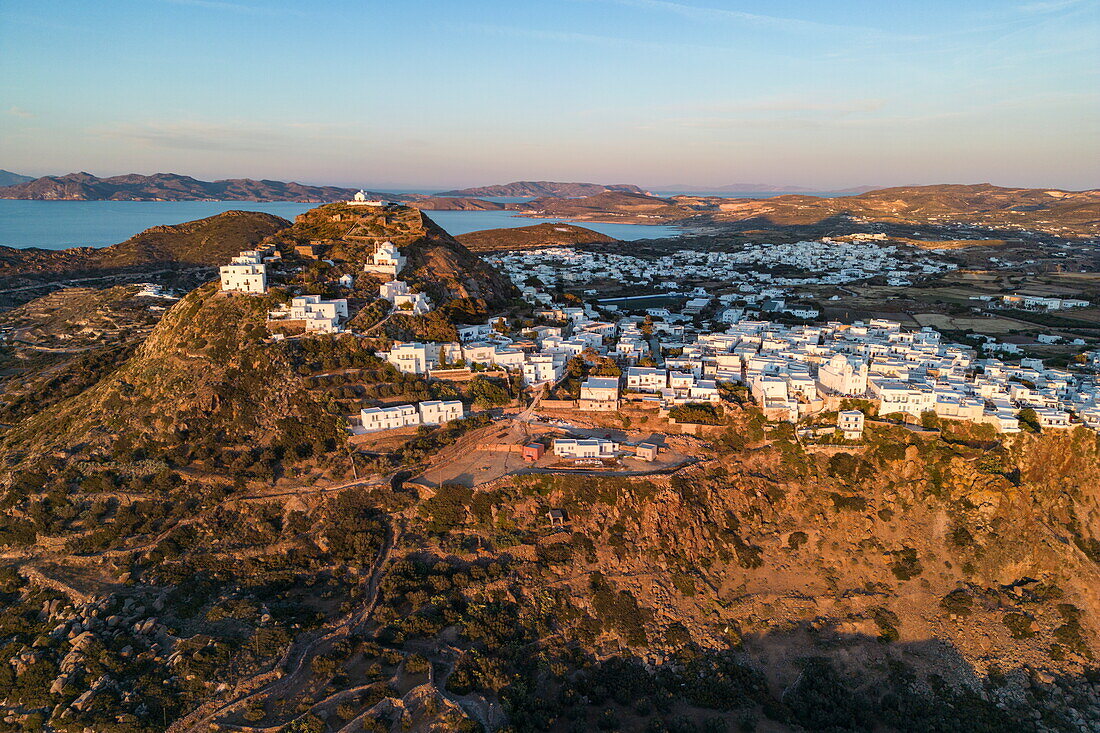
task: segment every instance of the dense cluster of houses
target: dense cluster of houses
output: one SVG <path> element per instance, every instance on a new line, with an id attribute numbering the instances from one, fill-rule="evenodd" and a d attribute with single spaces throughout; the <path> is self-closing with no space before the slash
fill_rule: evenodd
<path id="1" fill-rule="evenodd" d="M 1062 369 L 1046 367 L 1040 359 L 1023 359 L 1020 364 L 1007 364 L 996 358 L 979 358 L 975 349 L 943 342 L 939 333 L 929 327 L 911 332 L 892 320 L 795 326 L 760 320 L 731 323 L 723 331 L 690 333 L 633 316 L 616 322 L 594 321 L 589 309 L 580 308 L 578 314 L 562 313 L 562 325 L 535 327 L 518 342 L 494 331 L 492 323 L 470 329 L 468 335 L 482 340 L 459 343 L 401 343 L 379 355 L 407 373 L 424 374 L 453 362 L 480 363 L 521 371 L 530 383 L 559 380 L 569 358 L 582 354 L 608 356 L 624 367 L 620 376 L 592 376 L 582 382 L 578 410 L 614 411 L 626 401 L 667 406 L 686 403 L 719 401 L 721 383 L 744 384 L 770 418 L 796 421 L 826 409 L 836 409 L 845 398 L 861 398 L 877 403 L 879 414 L 901 413 L 917 420 L 930 412 L 941 418 L 987 423 L 1006 433 L 1019 430 L 1018 413 L 1031 407 L 1040 425 L 1056 429 L 1082 423 L 1100 430 L 1100 390 L 1095 382 Z M 652 326 L 652 334 L 642 335 L 641 325 Z M 841 429 L 858 433 L 862 424 Z"/>
<path id="2" fill-rule="evenodd" d="M 581 383 L 577 409 L 596 411 L 618 410 L 624 401 L 663 406 L 720 400 L 722 383 L 744 385 L 770 418 L 796 421 L 826 409 L 837 409 L 846 397 L 876 402 L 880 414 L 901 413 L 917 420 L 926 415 L 985 423 L 1007 432 L 1019 430 L 1019 411 L 1029 408 L 1043 427 L 1060 428 L 1083 424 L 1100 430 L 1100 389 L 1094 380 L 1026 358 L 1014 365 L 962 345 L 942 343 L 941 335 L 930 327 L 910 332 L 894 321 L 877 319 L 849 324 L 787 325 L 763 319 L 745 320 L 745 308 L 725 307 L 717 317 L 723 331 L 694 325 L 695 315 L 714 300 L 706 291 L 693 292 L 680 313 L 649 307 L 646 316 L 615 317 L 615 307 L 563 306 L 527 279 L 534 275 L 542 286 L 608 278 L 666 288 L 690 277 L 728 280 L 737 292 L 718 296 L 720 306 L 730 306 L 734 298 L 760 304 L 759 312 L 796 312 L 782 302 L 789 288 L 810 283 L 843 283 L 885 272 L 892 282 L 953 268 L 952 264 L 920 256 L 897 257 L 893 247 L 826 240 L 782 245 L 750 246 L 732 254 L 685 250 L 654 260 L 560 248 L 498 254 L 492 260 L 521 286 L 528 301 L 539 304 L 537 324 L 516 334 L 502 318 L 457 328 L 459 340 L 446 343 L 398 342 L 377 355 L 405 373 L 424 374 L 453 366 L 496 367 L 519 372 L 530 385 L 559 382 L 572 357 L 606 357 L 617 366 L 601 370 Z M 443 423 L 463 416 L 461 402 L 426 402 L 415 405 L 364 409 L 360 415 L 364 432 Z M 347 301 L 302 294 L 268 315 L 272 321 L 302 321 L 307 332 L 334 333 L 348 317 Z M 378 293 L 396 308 L 424 314 L 432 301 L 397 278 L 407 262 L 396 246 L 385 241 L 363 270 L 390 276 Z M 264 294 L 267 264 L 281 257 L 276 250 L 243 251 L 220 271 L 222 290 Z M 1008 306 L 1055 310 L 1086 305 L 1085 301 L 1005 295 L 998 300 Z M 778 277 L 752 270 L 781 264 L 821 272 L 813 277 Z M 862 414 L 848 410 L 841 412 L 837 427 L 847 436 L 862 432 Z M 605 450 L 600 442 L 562 443 L 561 450 L 576 456 Z M 819 314 L 808 309 L 795 315 L 810 319 Z M 1088 356 L 1100 368 L 1100 351 Z"/>
<path id="3" fill-rule="evenodd" d="M 901 252 L 898 247 L 867 243 L 834 241 L 827 239 L 781 244 L 750 244 L 735 252 L 713 252 L 685 249 L 654 259 L 645 259 L 613 253 L 581 251 L 570 247 L 558 247 L 494 254 L 487 259 L 516 283 L 529 298 L 538 297 L 537 288 L 527 283 L 533 276 L 547 288 L 558 284 L 573 285 L 607 279 L 630 285 L 647 285 L 668 290 L 679 289 L 684 278 L 728 281 L 733 287 L 750 286 L 743 292 L 752 293 L 760 286 L 784 289 L 808 285 L 841 284 L 883 275 L 891 285 L 909 285 L 913 278 L 935 274 L 956 268 L 955 264 L 925 253 Z M 802 276 L 762 273 L 771 268 L 790 268 L 806 271 Z"/>

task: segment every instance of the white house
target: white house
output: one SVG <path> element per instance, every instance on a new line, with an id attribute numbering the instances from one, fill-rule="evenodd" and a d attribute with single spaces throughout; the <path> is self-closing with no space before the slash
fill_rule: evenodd
<path id="1" fill-rule="evenodd" d="M 530 384 L 545 382 L 555 382 L 563 376 L 565 363 L 563 359 L 557 358 L 553 355 L 530 355 L 525 361 L 522 368 L 525 383 Z"/>
<path id="2" fill-rule="evenodd" d="M 421 424 L 420 413 L 415 405 L 401 405 L 382 408 L 374 407 L 361 410 L 361 421 L 364 432 L 374 432 L 416 426 Z"/>
<path id="3" fill-rule="evenodd" d="M 865 416 L 860 410 L 850 410 L 848 411 L 841 411 L 838 413 L 837 428 L 842 434 L 845 439 L 854 440 L 861 438 L 863 433 Z"/>
<path id="4" fill-rule="evenodd" d="M 395 308 L 419 315 L 426 313 L 431 309 L 431 301 L 425 293 L 411 292 L 406 282 L 397 280 L 393 280 L 382 284 L 379 288 L 379 297 L 391 303 Z"/>
<path id="5" fill-rule="evenodd" d="M 1060 429 L 1072 427 L 1068 413 L 1060 410 L 1048 408 L 1040 408 L 1035 410 L 1040 426 L 1044 428 L 1058 428 Z"/>
<path id="6" fill-rule="evenodd" d="M 579 409 L 594 411 L 613 411 L 618 409 L 619 381 L 618 377 L 590 377 L 581 384 Z"/>
<path id="7" fill-rule="evenodd" d="M 297 296 L 291 300 L 289 315 L 290 320 L 304 320 L 306 330 L 312 332 L 331 333 L 339 331 L 339 321 L 348 317 L 348 308 L 346 299 L 324 300 L 318 295 Z"/>
<path id="8" fill-rule="evenodd" d="M 666 370 L 649 367 L 630 367 L 627 371 L 627 388 L 637 392 L 657 393 L 664 389 L 668 386 L 668 376 Z"/>
<path id="9" fill-rule="evenodd" d="M 720 394 L 715 380 L 699 380 L 689 388 L 688 395 L 691 400 L 700 401 L 716 402 L 720 401 Z"/>
<path id="10" fill-rule="evenodd" d="M 421 423 L 425 425 L 443 425 L 453 420 L 463 419 L 464 415 L 464 409 L 461 401 L 456 400 L 452 401 L 428 401 L 420 402 L 418 406 Z"/>
<path id="11" fill-rule="evenodd" d="M 596 438 L 594 439 L 554 439 L 552 448 L 555 455 L 564 458 L 584 458 L 593 459 L 614 457 L 619 447 L 617 443 L 610 440 Z"/>
<path id="12" fill-rule="evenodd" d="M 905 413 L 919 418 L 925 411 L 934 411 L 935 405 L 935 395 L 932 389 L 922 385 L 889 379 L 872 379 L 869 383 L 872 394 L 881 402 L 879 410 L 880 414 L 884 415 L 897 412 Z"/>
<path id="13" fill-rule="evenodd" d="M 425 425 L 433 426 L 464 418 L 464 409 L 461 401 L 425 401 L 414 405 L 405 405 L 365 408 L 361 410 L 360 417 L 364 432 L 373 432 Z"/>
<path id="14" fill-rule="evenodd" d="M 398 342 L 387 352 L 381 352 L 377 355 L 392 364 L 401 372 L 412 374 L 427 374 L 430 370 L 438 368 L 441 360 L 441 343 Z"/>
<path id="15" fill-rule="evenodd" d="M 257 252 L 242 252 L 240 256 L 233 258 L 230 263 L 219 268 L 221 290 L 258 294 L 267 293 L 266 266 Z"/>

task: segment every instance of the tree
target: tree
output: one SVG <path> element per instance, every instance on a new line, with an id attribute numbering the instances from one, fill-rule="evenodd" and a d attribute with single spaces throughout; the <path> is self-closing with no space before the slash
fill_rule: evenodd
<path id="1" fill-rule="evenodd" d="M 510 400 L 507 390 L 495 382 L 483 376 L 479 376 L 474 378 L 470 384 L 469 392 L 476 406 L 488 407 L 507 404 Z"/>
<path id="2" fill-rule="evenodd" d="M 1017 418 L 1020 424 L 1033 433 L 1041 433 L 1041 428 L 1037 414 L 1033 408 L 1026 407 L 1017 412 Z"/>
<path id="3" fill-rule="evenodd" d="M 938 429 L 940 426 L 939 416 L 933 411 L 929 410 L 921 413 L 921 426 L 927 429 Z"/>

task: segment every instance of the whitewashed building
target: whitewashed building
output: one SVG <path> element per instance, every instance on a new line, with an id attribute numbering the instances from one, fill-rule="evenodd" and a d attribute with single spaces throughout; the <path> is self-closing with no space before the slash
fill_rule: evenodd
<path id="1" fill-rule="evenodd" d="M 451 421 L 464 418 L 464 408 L 462 402 L 457 400 L 451 401 L 437 401 L 421 401 L 418 406 L 421 423 L 425 425 L 443 425 Z"/>
<path id="2" fill-rule="evenodd" d="M 861 411 L 855 410 L 848 411 L 841 411 L 838 413 L 837 428 L 842 434 L 845 439 L 852 440 L 861 439 L 864 428 L 865 416 Z"/>
<path id="3" fill-rule="evenodd" d="M 552 448 L 554 455 L 563 458 L 597 459 L 614 457 L 619 448 L 617 443 L 608 439 L 596 438 L 592 439 L 554 439 Z"/>
<path id="4" fill-rule="evenodd" d="M 219 270 L 221 290 L 241 292 L 255 294 L 264 294 L 267 290 L 267 277 L 266 266 L 263 261 L 263 254 L 259 251 L 243 251 L 237 256 L 232 258 L 230 264 L 221 266 Z"/>
<path id="5" fill-rule="evenodd" d="M 418 292 L 412 292 L 406 282 L 397 280 L 392 280 L 381 285 L 379 289 L 379 297 L 389 302 L 397 309 L 407 311 L 416 315 L 421 315 L 431 310 L 431 300 L 426 294 Z"/>
<path id="6" fill-rule="evenodd" d="M 339 322 L 347 318 L 349 313 L 346 299 L 323 300 L 319 295 L 306 295 L 292 298 L 289 313 L 289 319 L 304 321 L 307 332 L 334 333 L 340 330 Z"/>
<path id="7" fill-rule="evenodd" d="M 392 242 L 386 241 L 378 246 L 372 256 L 372 262 L 364 264 L 364 271 L 383 274 L 395 278 L 405 267 L 407 259 Z"/>

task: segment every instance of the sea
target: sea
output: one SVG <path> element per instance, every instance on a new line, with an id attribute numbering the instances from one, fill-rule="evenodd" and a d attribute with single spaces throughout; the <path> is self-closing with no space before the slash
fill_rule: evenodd
<path id="1" fill-rule="evenodd" d="M 318 205 L 292 202 L 211 202 L 49 201 L 0 199 L 0 245 L 21 248 L 63 249 L 73 247 L 101 247 L 120 242 L 152 226 L 177 224 L 210 216 L 230 210 L 261 211 L 290 219 Z M 501 211 L 428 211 L 427 215 L 449 233 L 455 235 L 488 229 L 522 227 L 544 222 L 561 222 L 561 219 L 532 219 Z M 583 226 L 620 240 L 658 239 L 678 236 L 684 232 L 677 226 L 583 222 Z"/>

